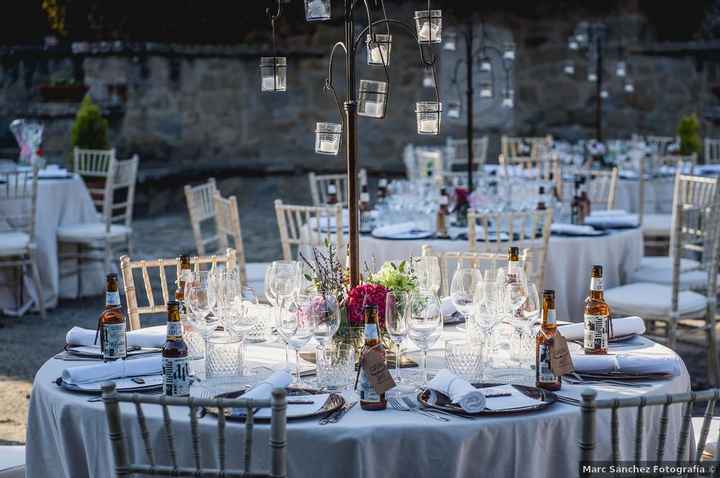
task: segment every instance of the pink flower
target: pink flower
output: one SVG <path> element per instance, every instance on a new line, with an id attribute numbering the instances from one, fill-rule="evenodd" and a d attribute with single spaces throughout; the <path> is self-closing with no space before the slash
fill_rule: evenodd
<path id="1" fill-rule="evenodd" d="M 364 322 L 363 311 L 364 306 L 370 304 L 377 305 L 379 314 L 380 324 L 382 327 L 384 323 L 385 303 L 387 290 L 384 286 L 376 284 L 362 284 L 351 289 L 348 295 L 347 302 L 348 320 L 351 326 L 362 326 Z"/>

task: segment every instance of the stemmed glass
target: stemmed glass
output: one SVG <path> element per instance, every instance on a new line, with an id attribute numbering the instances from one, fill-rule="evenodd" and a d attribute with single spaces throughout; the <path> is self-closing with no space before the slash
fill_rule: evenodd
<path id="1" fill-rule="evenodd" d="M 443 319 L 440 307 L 440 302 L 436 295 L 433 291 L 425 290 L 415 292 L 411 297 L 408 307 L 407 321 L 408 335 L 414 344 L 423 351 L 423 385 L 428 383 L 427 357 L 429 349 L 435 344 L 442 334 L 443 326 Z"/>
<path id="2" fill-rule="evenodd" d="M 441 281 L 440 267 L 438 257 L 434 256 L 422 256 L 414 259 L 415 265 L 415 273 L 418 280 L 418 288 L 422 291 L 432 291 L 435 295 L 439 292 Z"/>
<path id="3" fill-rule="evenodd" d="M 302 307 L 294 300 L 289 303 L 287 307 L 282 307 L 278 315 L 278 319 L 276 323 L 278 332 L 284 339 L 288 347 L 292 348 L 296 353 L 296 378 L 295 385 L 302 386 L 303 383 L 300 372 L 300 349 L 308 343 L 313 336 L 314 330 L 314 320 L 309 316 L 303 313 Z"/>
<path id="4" fill-rule="evenodd" d="M 194 276 L 193 280 L 186 282 L 184 294 L 185 303 L 187 307 L 187 317 L 192 326 L 199 332 L 203 339 L 205 346 L 205 350 L 208 350 L 208 341 L 209 337 L 215 330 L 219 324 L 219 317 L 212 313 L 215 307 L 214 301 L 216 296 L 213 290 L 211 275 L 207 272 L 200 272 Z"/>
<path id="5" fill-rule="evenodd" d="M 243 366 L 243 373 L 246 374 L 245 360 L 246 338 L 251 329 L 255 326 L 259 319 L 257 306 L 258 300 L 255 290 L 251 287 L 243 286 L 240 281 L 239 275 L 230 279 L 232 283 L 228 284 L 227 289 L 232 298 L 230 299 L 231 307 L 228 315 L 225 321 L 225 326 L 229 333 L 234 336 L 239 338 L 241 342 L 240 356 Z"/>
<path id="6" fill-rule="evenodd" d="M 314 322 L 314 337 L 318 344 L 318 350 L 321 354 L 340 327 L 340 308 L 335 297 L 324 294 L 315 294 L 302 303 L 302 311 L 306 318 Z"/>
<path id="7" fill-rule="evenodd" d="M 286 364 L 289 364 L 288 336 L 284 332 L 285 329 L 279 325 L 285 316 L 298 307 L 293 301 L 287 302 L 297 294 L 297 290 L 299 286 L 300 272 L 299 264 L 295 261 L 274 261 L 269 268 L 266 274 L 266 290 L 269 291 L 268 295 L 278 310 L 277 310 L 275 318 L 278 334 L 285 344 L 285 354 Z M 286 313 L 286 302 L 288 311 Z"/>
<path id="8" fill-rule="evenodd" d="M 456 309 L 463 315 L 466 320 L 470 317 L 474 309 L 474 304 L 477 286 L 482 280 L 482 275 L 479 270 L 471 268 L 464 268 L 458 263 L 458 267 L 452 279 L 450 293 L 451 299 Z"/>
<path id="9" fill-rule="evenodd" d="M 408 304 L 408 293 L 398 293 L 388 292 L 386 296 L 385 319 L 385 327 L 390 337 L 396 346 L 395 359 L 395 375 L 394 379 L 397 385 L 402 381 L 400 375 L 401 344 L 409 332 L 406 319 L 406 307 Z"/>

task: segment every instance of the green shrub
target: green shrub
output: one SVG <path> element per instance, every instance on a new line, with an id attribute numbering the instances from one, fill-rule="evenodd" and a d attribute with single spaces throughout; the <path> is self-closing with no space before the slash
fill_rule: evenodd
<path id="1" fill-rule="evenodd" d="M 699 154 L 701 149 L 701 140 L 699 132 L 700 126 L 697 115 L 693 113 L 682 117 L 678 125 L 677 134 L 680 139 L 680 153 L 684 155 Z"/>
<path id="2" fill-rule="evenodd" d="M 107 137 L 108 125 L 107 119 L 103 118 L 100 108 L 91 100 L 90 95 L 86 95 L 79 107 L 72 129 L 72 146 L 84 149 L 109 149 L 109 145 Z"/>

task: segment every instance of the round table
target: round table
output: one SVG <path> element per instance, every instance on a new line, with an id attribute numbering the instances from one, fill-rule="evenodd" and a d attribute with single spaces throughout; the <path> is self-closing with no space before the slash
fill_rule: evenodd
<path id="1" fill-rule="evenodd" d="M 544 289 L 556 289 L 556 304 L 559 319 L 577 322 L 582 320 L 584 301 L 589 291 L 589 279 L 592 265 L 599 264 L 604 266 L 604 282 L 606 288 L 620 286 L 628 275 L 639 267 L 643 254 L 643 241 L 641 228 L 630 229 L 611 231 L 606 235 L 593 237 L 572 237 L 552 235 L 549 240 L 544 277 Z M 466 251 L 468 247 L 468 240 L 439 240 L 435 239 L 415 240 L 397 240 L 379 239 L 369 235 L 360 237 L 361 263 L 376 264 L 378 267 L 386 261 L 397 261 L 420 255 L 422 245 L 429 244 L 435 252 L 458 251 Z"/>
<path id="2" fill-rule="evenodd" d="M 325 476 L 359 477 L 411 476 L 417 478 L 446 476 L 467 477 L 483 475 L 509 477 L 552 477 L 577 475 L 580 407 L 557 402 L 544 410 L 531 413 L 486 417 L 474 420 L 453 417 L 449 422 L 441 422 L 416 414 L 392 409 L 370 412 L 356 406 L 338 423 L 321 427 L 316 419 L 295 420 L 288 423 L 288 476 L 295 478 Z M 112 457 L 103 402 L 88 402 L 88 396 L 65 391 L 54 383 L 63 368 L 87 364 L 51 359 L 36 374 L 30 403 L 27 440 L 27 474 L 28 478 L 53 477 L 78 478 L 111 476 Z M 593 385 L 600 398 L 685 392 L 690 390 L 690 378 L 683 363 L 678 375 L 668 380 L 651 382 L 650 387 Z M 187 409 L 171 408 L 179 465 L 193 466 Z M 160 407 L 144 406 L 145 413 L 157 463 L 169 464 Z M 200 420 L 202 461 L 206 466 L 217 465 L 216 419 L 208 415 Z M 619 412 L 621 460 L 633 459 L 636 411 L 628 409 Z M 242 462 L 243 423 L 227 422 L 227 455 L 229 464 L 237 468 Z M 134 407 L 130 404 L 121 404 L 123 427 L 132 438 L 130 449 L 140 461 L 144 457 Z M 660 407 L 646 409 L 643 459 L 655 457 Z M 608 412 L 598 412 L 595 459 L 609 459 L 611 450 Z M 254 466 L 266 469 L 268 461 L 268 424 L 256 425 L 253 455 Z M 674 352 L 643 337 L 622 344 L 622 351 L 640 350 L 645 354 L 669 355 Z M 675 457 L 682 407 L 675 407 L 671 409 L 665 456 Z M 562 394 L 576 399 L 587 386 L 563 384 Z M 252 359 L 254 346 L 267 354 L 267 347 L 274 347 L 279 364 L 283 359 L 282 348 L 274 344 L 251 346 L 247 355 Z M 449 326 L 444 332 L 444 338 L 457 337 L 461 332 Z M 442 353 L 434 352 L 437 361 Z"/>
<path id="3" fill-rule="evenodd" d="M 38 186 L 35 227 L 36 231 L 37 257 L 40 280 L 45 300 L 45 307 L 56 307 L 59 297 L 68 298 L 78 297 L 77 277 L 69 277 L 61 282 L 56 234 L 57 228 L 62 225 L 95 222 L 99 220 L 97 213 L 85 184 L 80 177 L 74 175 L 67 179 L 38 178 Z M 12 271 L 2 270 L 0 274 L 0 309 L 14 309 L 18 306 L 16 289 L 13 285 Z M 83 294 L 88 295 L 98 294 L 102 292 L 104 282 L 102 266 L 85 268 L 83 274 Z M 28 274 L 25 278 L 25 297 L 35 293 Z M 0 215 L 8 212 L 4 208 L 9 206 L 0 201 Z"/>

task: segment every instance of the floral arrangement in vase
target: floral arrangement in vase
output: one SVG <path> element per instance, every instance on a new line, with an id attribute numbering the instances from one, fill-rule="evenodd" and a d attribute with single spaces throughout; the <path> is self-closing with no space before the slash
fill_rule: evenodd
<path id="1" fill-rule="evenodd" d="M 470 207 L 468 190 L 463 187 L 457 187 L 455 190 L 455 205 L 453 211 L 455 215 L 455 224 L 460 227 L 467 227 L 467 213 Z"/>

